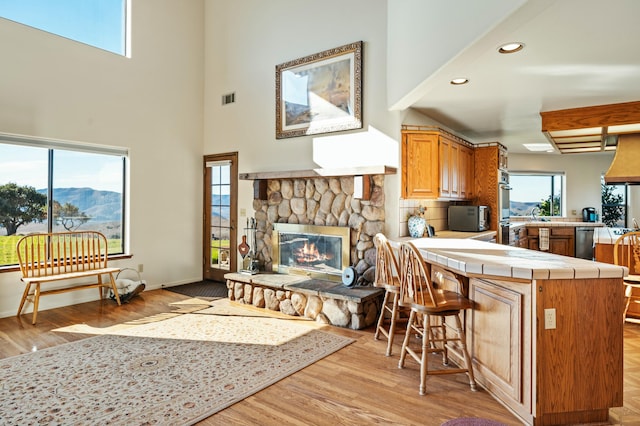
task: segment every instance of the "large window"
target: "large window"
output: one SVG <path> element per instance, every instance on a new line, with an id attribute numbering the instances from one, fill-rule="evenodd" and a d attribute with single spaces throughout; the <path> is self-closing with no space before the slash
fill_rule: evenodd
<path id="1" fill-rule="evenodd" d="M 56 141 L 26 138 L 0 134 L 0 267 L 17 264 L 15 253 L 16 242 L 23 235 L 36 232 L 57 232 L 91 230 L 102 232 L 109 240 L 109 254 L 124 254 L 125 241 L 124 222 L 125 178 L 127 153 L 124 149 L 79 145 Z"/>
<path id="2" fill-rule="evenodd" d="M 519 172 L 510 172 L 510 184 L 512 188 L 510 196 L 510 209 L 511 216 L 530 216 L 534 214 L 541 216 L 563 216 L 563 201 L 564 173 L 541 173 Z"/>
<path id="3" fill-rule="evenodd" d="M 127 13 L 128 0 L 0 0 L 0 17 L 17 22 L 96 47 L 122 55 L 126 55 L 126 43 Z"/>

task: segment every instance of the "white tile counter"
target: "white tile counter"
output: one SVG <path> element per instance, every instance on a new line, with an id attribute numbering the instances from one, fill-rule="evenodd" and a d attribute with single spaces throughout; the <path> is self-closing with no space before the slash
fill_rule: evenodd
<path id="1" fill-rule="evenodd" d="M 604 228 L 594 229 L 594 244 L 614 244 L 617 239 L 622 235 L 622 230 L 624 229 L 628 231 L 631 229 L 623 228 L 616 228 L 602 227 Z"/>
<path id="2" fill-rule="evenodd" d="M 422 238 L 409 240 L 422 252 L 423 256 L 428 262 L 440 265 L 454 271 L 467 275 L 479 276 L 483 275 L 508 279 L 526 280 L 539 279 L 557 279 L 620 278 L 629 273 L 624 267 L 582 259 L 568 257 L 543 252 L 467 239 Z M 392 246 L 396 248 L 400 246 L 400 241 L 391 241 Z"/>

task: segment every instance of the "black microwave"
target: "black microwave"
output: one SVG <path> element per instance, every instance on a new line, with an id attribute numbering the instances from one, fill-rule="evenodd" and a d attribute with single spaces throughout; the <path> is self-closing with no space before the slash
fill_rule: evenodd
<path id="1" fill-rule="evenodd" d="M 488 230 L 490 225 L 489 222 L 489 206 L 450 206 L 448 209 L 448 222 L 449 230 L 455 231 L 478 232 Z"/>

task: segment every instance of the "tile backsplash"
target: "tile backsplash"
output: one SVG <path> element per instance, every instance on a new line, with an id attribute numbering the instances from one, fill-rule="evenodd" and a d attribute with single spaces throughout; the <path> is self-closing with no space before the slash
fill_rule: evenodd
<path id="1" fill-rule="evenodd" d="M 448 230 L 448 221 L 447 216 L 448 208 L 451 203 L 449 201 L 427 200 L 400 199 L 399 208 L 400 209 L 399 216 L 400 220 L 399 225 L 398 235 L 402 237 L 409 235 L 407 222 L 409 217 L 417 212 L 418 208 L 422 206 L 427 208 L 425 216 L 428 224 L 433 227 L 435 231 Z"/>

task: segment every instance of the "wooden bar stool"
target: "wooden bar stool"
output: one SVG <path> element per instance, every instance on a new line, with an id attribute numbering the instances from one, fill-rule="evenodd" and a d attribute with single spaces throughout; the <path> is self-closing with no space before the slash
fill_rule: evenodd
<path id="1" fill-rule="evenodd" d="M 435 288 L 431 279 L 430 265 L 426 264 L 417 248 L 411 242 L 406 242 L 401 245 L 399 256 L 400 272 L 400 291 L 399 306 L 409 307 L 410 311 L 398 367 L 403 369 L 407 353 L 420 364 L 420 382 L 419 391 L 420 395 L 424 395 L 426 391 L 426 375 L 433 375 L 467 373 L 471 390 L 476 391 L 476 387 L 471 360 L 466 347 L 466 336 L 463 329 L 460 317 L 460 312 L 473 306 L 472 301 L 456 292 Z M 446 367 L 449 363 L 448 350 L 456 350 L 464 362 L 463 368 L 428 369 L 428 355 L 432 353 L 442 353 L 442 364 Z M 414 333 L 421 337 L 421 350 L 412 348 L 410 344 L 410 337 Z M 446 318 L 453 318 L 455 326 L 447 322 Z M 454 330 L 455 336 L 449 336 L 446 330 Z M 437 325 L 432 324 L 432 319 L 439 319 Z M 458 342 L 455 349 L 450 342 Z"/>
<path id="2" fill-rule="evenodd" d="M 400 290 L 398 272 L 399 271 L 397 259 L 386 237 L 383 234 L 379 233 L 374 236 L 373 242 L 376 248 L 376 264 L 374 286 L 384 288 L 385 293 L 379 318 L 377 324 L 374 339 L 378 340 L 381 333 L 387 338 L 387 343 L 386 356 L 390 356 L 392 352 L 393 341 L 398 325 L 406 320 L 409 309 L 400 307 L 398 305 Z"/>

